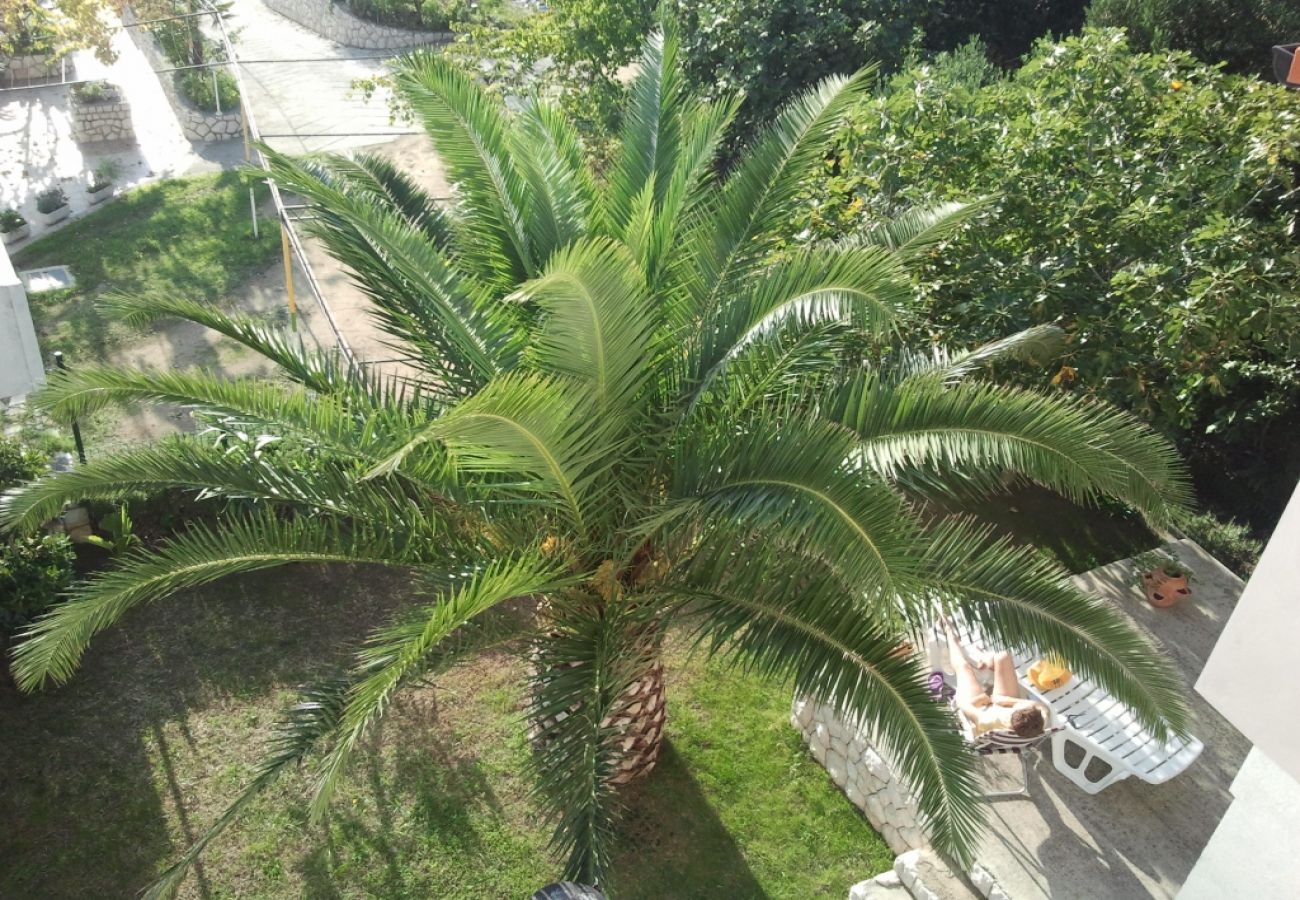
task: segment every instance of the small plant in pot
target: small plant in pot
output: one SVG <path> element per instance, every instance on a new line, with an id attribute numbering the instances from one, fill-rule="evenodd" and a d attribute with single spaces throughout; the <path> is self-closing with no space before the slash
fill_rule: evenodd
<path id="1" fill-rule="evenodd" d="M 1143 589 L 1150 604 L 1158 608 L 1169 608 L 1191 595 L 1191 584 L 1193 577 L 1192 571 L 1168 554 L 1151 551 L 1135 557 L 1133 561 L 1140 578 L 1140 585 Z"/>
<path id="2" fill-rule="evenodd" d="M 0 212 L 0 234 L 3 238 L 3 243 L 7 245 L 15 243 L 27 237 L 30 233 L 30 226 L 26 219 L 15 209 L 9 208 Z"/>
<path id="3" fill-rule="evenodd" d="M 110 159 L 105 159 L 94 169 L 89 179 L 87 189 L 90 202 L 94 204 L 101 202 L 112 195 L 115 182 L 120 175 L 121 169 L 117 161 Z"/>
<path id="4" fill-rule="evenodd" d="M 52 225 L 65 219 L 70 214 L 70 209 L 65 192 L 60 187 L 54 186 L 37 194 L 37 211 L 43 223 L 47 225 Z"/>

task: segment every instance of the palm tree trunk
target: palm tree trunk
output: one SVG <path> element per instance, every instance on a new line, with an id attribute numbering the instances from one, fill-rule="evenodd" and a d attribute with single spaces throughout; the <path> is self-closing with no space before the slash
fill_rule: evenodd
<path id="1" fill-rule="evenodd" d="M 648 774 L 655 766 L 662 746 L 666 713 L 666 699 L 663 661 L 656 657 L 643 675 L 636 679 L 620 699 L 619 709 L 605 720 L 604 725 L 615 728 L 620 734 L 619 740 L 622 753 L 615 771 L 609 778 L 609 783 L 616 785 L 627 784 Z"/>
<path id="2" fill-rule="evenodd" d="M 614 771 L 607 780 L 611 784 L 621 786 L 632 782 L 650 773 L 657 762 L 662 746 L 666 716 L 666 692 L 664 663 L 656 654 L 642 675 L 635 679 L 620 697 L 615 710 L 604 719 L 602 726 L 616 731 L 620 755 Z M 530 722 L 529 737 L 534 744 L 545 742 L 561 718 L 577 711 L 576 707 L 565 713 Z"/>

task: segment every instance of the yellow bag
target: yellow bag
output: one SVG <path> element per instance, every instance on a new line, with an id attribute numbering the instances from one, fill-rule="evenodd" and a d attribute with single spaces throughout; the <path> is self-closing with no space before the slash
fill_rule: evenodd
<path id="1" fill-rule="evenodd" d="M 1063 661 L 1053 658 L 1045 658 L 1037 661 L 1030 666 L 1027 673 L 1030 682 L 1040 690 L 1045 691 L 1056 689 L 1066 685 L 1072 677 L 1072 673 L 1064 666 Z"/>

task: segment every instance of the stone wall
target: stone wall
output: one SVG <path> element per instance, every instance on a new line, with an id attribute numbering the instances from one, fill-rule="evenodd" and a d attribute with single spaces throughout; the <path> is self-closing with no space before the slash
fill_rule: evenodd
<path id="1" fill-rule="evenodd" d="M 79 143 L 93 143 L 122 140 L 134 140 L 134 135 L 130 107 L 127 101 L 122 98 L 98 102 L 88 102 L 77 100 L 74 93 L 72 103 L 72 137 Z"/>
<path id="2" fill-rule="evenodd" d="M 850 900 L 871 900 L 906 896 L 923 899 L 982 896 L 988 900 L 1008 900 L 998 883 L 978 862 L 962 878 L 952 873 L 933 851 L 923 829 L 917 799 L 906 783 L 899 777 L 886 752 L 876 744 L 868 727 L 844 722 L 832 708 L 808 699 L 795 697 L 791 712 L 791 725 L 801 732 L 812 756 L 826 769 L 832 780 L 864 815 L 898 858 L 894 870 L 854 886 L 849 895 Z M 970 883 L 978 895 L 965 886 Z"/>
<path id="3" fill-rule="evenodd" d="M 3 70 L 3 77 L 0 82 L 6 85 L 23 85 L 33 82 L 41 82 L 53 79 L 57 81 L 65 71 L 68 80 L 74 80 L 75 74 L 72 59 L 66 60 L 66 70 L 60 61 L 43 55 L 21 55 L 0 60 L 0 66 Z"/>
<path id="4" fill-rule="evenodd" d="M 865 815 L 874 829 L 878 831 L 895 855 L 927 846 L 928 842 L 921 828 L 917 802 L 908 788 L 894 773 L 887 759 L 874 745 L 866 731 L 844 723 L 830 708 L 806 699 L 796 699 L 792 708 L 791 724 L 801 731 L 813 757 L 824 766 L 834 782 Z"/>
<path id="5" fill-rule="evenodd" d="M 238 108 L 221 113 L 202 111 L 193 106 L 178 92 L 174 73 L 161 73 L 158 77 L 163 90 L 181 125 L 184 134 L 189 141 L 205 143 L 240 138 L 242 134 L 242 111 Z M 151 67 L 156 70 L 173 68 L 171 62 L 165 57 L 152 34 L 140 27 L 128 27 L 126 31 L 145 57 Z M 131 25 L 139 19 L 129 5 L 124 7 L 122 17 L 125 24 Z"/>
<path id="6" fill-rule="evenodd" d="M 263 0 L 268 7 L 283 16 L 328 39 L 345 46 L 367 49 L 400 50 L 431 44 L 447 43 L 454 38 L 454 34 L 443 32 L 422 32 L 382 25 L 355 16 L 343 6 L 327 0 Z"/>

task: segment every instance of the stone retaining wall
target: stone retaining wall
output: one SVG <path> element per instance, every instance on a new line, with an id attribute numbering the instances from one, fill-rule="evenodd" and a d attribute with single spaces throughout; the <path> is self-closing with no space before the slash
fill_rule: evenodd
<path id="1" fill-rule="evenodd" d="M 808 699 L 795 697 L 791 712 L 791 725 L 800 731 L 813 757 L 826 769 L 833 782 L 839 787 L 898 856 L 896 870 L 854 886 L 849 900 L 875 900 L 904 890 L 915 898 L 974 896 L 932 851 L 923 829 L 918 801 L 906 783 L 899 777 L 886 752 L 876 745 L 869 728 L 844 722 L 832 708 Z M 978 862 L 964 875 L 987 900 L 1009 900 L 994 878 Z M 945 887 L 938 889 L 935 883 L 941 881 Z M 931 873 L 922 877 L 917 871 Z"/>
<path id="2" fill-rule="evenodd" d="M 191 105 L 178 91 L 174 73 L 163 73 L 158 76 L 162 88 L 181 125 L 184 134 L 190 141 L 204 143 L 235 139 L 242 136 L 242 113 L 239 108 L 221 113 L 202 111 Z M 144 28 L 129 26 L 126 30 L 153 69 L 169 69 L 174 67 L 162 52 L 155 38 Z M 134 11 L 129 5 L 124 7 L 122 17 L 125 24 L 130 25 L 139 20 Z"/>
<path id="3" fill-rule="evenodd" d="M 64 71 L 64 66 L 59 60 L 43 55 L 22 55 L 0 60 L 0 66 L 4 69 L 2 81 L 6 85 L 16 85 L 53 79 L 58 80 Z M 66 62 L 66 78 L 72 81 L 75 77 L 73 61 L 69 58 Z"/>
<path id="4" fill-rule="evenodd" d="M 846 724 L 829 708 L 806 699 L 796 699 L 792 707 L 791 724 L 801 731 L 813 757 L 824 766 L 834 782 L 865 815 L 874 829 L 878 831 L 895 855 L 927 846 L 928 842 L 921 828 L 916 799 L 905 784 L 894 774 L 890 765 L 863 730 Z"/>
<path id="5" fill-rule="evenodd" d="M 263 0 L 268 7 L 283 16 L 328 39 L 345 46 L 366 49 L 399 50 L 432 44 L 446 43 L 454 39 L 454 34 L 445 32 L 423 32 L 383 25 L 360 18 L 350 12 L 343 6 L 327 0 Z"/>
<path id="6" fill-rule="evenodd" d="M 72 105 L 72 137 L 79 143 L 93 143 L 134 139 L 134 135 L 130 107 L 126 100 L 120 98 L 114 101 L 92 102 L 77 101 L 74 94 Z"/>

